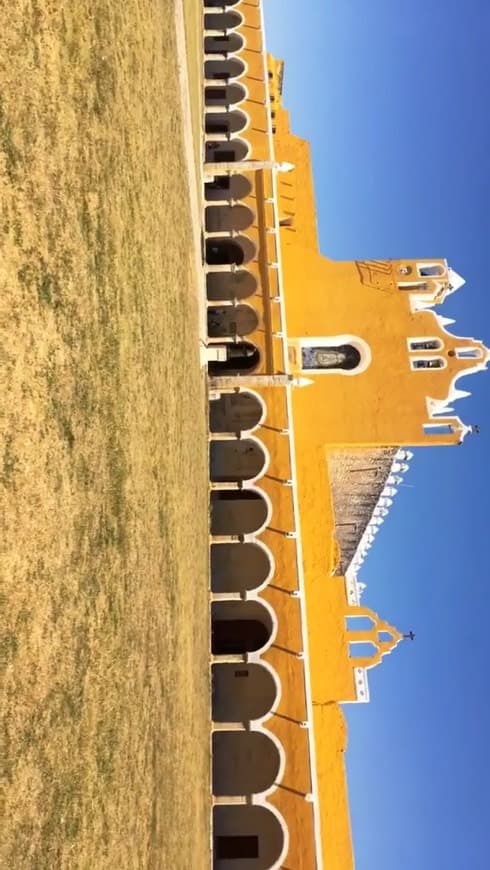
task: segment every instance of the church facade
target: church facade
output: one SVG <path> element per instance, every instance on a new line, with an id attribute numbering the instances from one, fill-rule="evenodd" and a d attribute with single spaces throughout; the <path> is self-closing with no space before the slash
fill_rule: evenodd
<path id="1" fill-rule="evenodd" d="M 204 175 L 203 214 L 209 383 L 213 820 L 213 866 L 219 870 L 313 869 L 350 870 L 354 865 L 344 756 L 347 736 L 341 704 L 369 701 L 368 674 L 404 637 L 361 601 L 363 561 L 392 505 L 412 457 L 410 447 L 459 445 L 472 432 L 453 407 L 465 394 L 458 386 L 459 377 L 486 369 L 490 354 L 480 341 L 454 335 L 438 306 L 465 283 L 444 259 L 334 262 L 319 252 L 309 145 L 293 133 L 282 100 L 283 63 L 266 54 L 261 0 L 207 0 L 204 9 Z"/>

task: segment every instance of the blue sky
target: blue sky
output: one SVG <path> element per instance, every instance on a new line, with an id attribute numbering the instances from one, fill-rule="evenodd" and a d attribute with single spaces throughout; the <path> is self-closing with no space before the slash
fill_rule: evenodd
<path id="1" fill-rule="evenodd" d="M 311 141 L 322 252 L 337 259 L 445 257 L 468 283 L 439 310 L 456 319 L 455 334 L 477 336 L 490 346 L 490 291 L 487 262 L 490 251 L 490 124 L 488 106 L 490 87 L 490 3 L 486 0 L 369 0 L 264 0 L 269 50 L 286 59 L 284 96 L 295 132 Z M 417 632 L 415 643 L 406 642 L 370 674 L 371 704 L 346 707 L 349 726 L 348 772 L 357 870 L 486 870 L 490 867 L 488 826 L 490 767 L 490 715 L 487 630 L 490 624 L 490 595 L 488 499 L 490 480 L 490 376 L 489 372 L 458 381 L 458 386 L 472 391 L 472 396 L 457 403 L 457 412 L 465 422 L 481 424 L 481 433 L 460 447 L 416 450 L 412 467 L 360 576 L 369 585 L 364 601 L 400 628 Z"/>

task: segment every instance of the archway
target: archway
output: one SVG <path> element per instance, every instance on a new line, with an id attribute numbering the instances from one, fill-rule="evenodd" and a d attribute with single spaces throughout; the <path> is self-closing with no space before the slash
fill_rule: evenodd
<path id="1" fill-rule="evenodd" d="M 233 867 L 249 870 L 268 870 L 280 867 L 285 858 L 287 847 L 287 828 L 281 816 L 266 806 L 249 804 L 245 805 L 218 805 L 213 808 L 213 870 L 229 870 Z"/>
<path id="2" fill-rule="evenodd" d="M 259 349 L 249 342 L 238 342 L 227 344 L 226 349 L 227 356 L 226 360 L 214 361 L 209 362 L 208 369 L 209 373 L 213 375 L 228 374 L 240 374 L 244 372 L 252 372 L 259 366 L 261 357 Z"/>
<path id="3" fill-rule="evenodd" d="M 272 574 L 273 570 L 273 563 L 272 556 L 266 548 L 258 543 L 247 542 L 243 543 L 212 544 L 211 549 L 211 590 L 216 593 L 237 592 L 244 594 L 263 585 Z"/>
<path id="4" fill-rule="evenodd" d="M 251 240 L 244 236 L 236 236 L 232 238 L 210 238 L 206 239 L 206 262 L 210 265 L 225 265 L 230 264 L 241 265 L 250 261 L 256 256 L 256 246 Z"/>
<path id="5" fill-rule="evenodd" d="M 213 232 L 237 230 L 245 230 L 253 224 L 254 220 L 254 216 L 252 210 L 246 205 L 241 204 L 237 205 L 221 205 L 207 206 L 205 210 L 205 228 L 207 232 Z"/>
<path id="6" fill-rule="evenodd" d="M 233 796 L 259 794 L 267 790 L 276 782 L 281 766 L 281 759 L 277 745 L 268 735 L 259 731 L 219 731 L 212 734 L 213 776 L 213 795 L 218 796 L 228 795 Z"/>
<path id="7" fill-rule="evenodd" d="M 244 19 L 242 15 L 235 11 L 231 10 L 227 12 L 205 13 L 204 18 L 204 29 L 214 31 L 230 31 L 235 29 L 241 25 Z M 208 6 L 211 5 L 207 3 L 204 5 Z"/>
<path id="8" fill-rule="evenodd" d="M 209 272 L 206 277 L 207 296 L 210 301 L 214 301 L 240 299 L 244 299 L 253 295 L 257 289 L 257 280 L 254 275 L 246 270 L 237 270 L 232 273 L 213 272 Z"/>
<path id="9" fill-rule="evenodd" d="M 278 686 L 270 670 L 262 664 L 249 663 L 245 666 L 234 663 L 221 663 L 212 665 L 212 713 L 214 722 L 244 722 L 258 720 L 267 715 L 273 708 L 277 700 L 279 691 Z"/>
<path id="10" fill-rule="evenodd" d="M 205 159 L 207 163 L 212 163 L 223 162 L 227 163 L 240 161 L 246 159 L 250 151 L 250 147 L 248 143 L 241 139 L 234 139 L 227 141 L 207 141 L 205 144 Z"/>
<path id="11" fill-rule="evenodd" d="M 215 54 L 233 54 L 241 50 L 244 45 L 244 38 L 239 34 L 234 32 L 226 35 L 221 35 L 205 36 L 204 41 L 204 55 Z"/>
<path id="12" fill-rule="evenodd" d="M 234 174 L 232 175 L 218 176 L 211 182 L 205 183 L 205 198 L 207 202 L 234 200 L 239 200 L 249 196 L 252 191 L 252 185 L 248 178 L 242 175 Z"/>
<path id="13" fill-rule="evenodd" d="M 253 489 L 245 489 L 240 491 L 220 490 L 212 491 L 210 496 L 211 502 L 211 533 L 215 535 L 243 535 L 256 533 L 267 523 L 270 515 L 270 509 L 265 494 Z"/>
<path id="14" fill-rule="evenodd" d="M 212 651 L 213 655 L 241 655 L 258 651 L 264 648 L 271 640 L 273 629 L 272 617 L 267 607 L 261 602 L 254 600 L 242 601 L 233 600 L 213 602 L 211 607 Z"/>
<path id="15" fill-rule="evenodd" d="M 204 0 L 204 6 L 208 8 L 215 7 L 226 8 L 234 6 L 238 4 L 242 0 Z"/>
<path id="16" fill-rule="evenodd" d="M 244 74 L 245 70 L 245 63 L 239 58 L 233 57 L 225 59 L 210 59 L 205 61 L 204 68 L 204 76 L 206 80 L 211 80 L 215 79 L 224 80 L 229 80 L 238 78 Z"/>
<path id="17" fill-rule="evenodd" d="M 207 111 L 205 115 L 205 132 L 209 135 L 217 134 L 230 136 L 241 131 L 247 126 L 248 118 L 244 112 L 238 109 L 230 111 L 217 112 Z"/>
<path id="18" fill-rule="evenodd" d="M 250 438 L 237 440 L 219 440 L 210 442 L 210 476 L 212 482 L 237 482 L 255 479 L 267 469 L 268 459 L 264 448 L 258 440 Z"/>
<path id="19" fill-rule="evenodd" d="M 220 106 L 226 107 L 240 103 L 246 99 L 246 91 L 244 86 L 238 83 L 232 83 L 227 85 L 221 85 L 206 86 L 204 95 L 205 97 L 205 107 Z"/>
<path id="20" fill-rule="evenodd" d="M 210 338 L 231 337 L 240 337 L 248 335 L 253 332 L 258 328 L 259 320 L 257 312 L 250 306 L 245 304 L 234 306 L 230 305 L 217 307 L 209 307 L 207 312 L 208 334 Z"/>
<path id="21" fill-rule="evenodd" d="M 209 409 L 209 426 L 211 432 L 230 432 L 249 431 L 255 428 L 261 421 L 265 412 L 265 408 L 259 397 L 252 393 L 244 391 L 242 392 L 224 393 L 220 395 L 219 399 L 210 402 Z"/>

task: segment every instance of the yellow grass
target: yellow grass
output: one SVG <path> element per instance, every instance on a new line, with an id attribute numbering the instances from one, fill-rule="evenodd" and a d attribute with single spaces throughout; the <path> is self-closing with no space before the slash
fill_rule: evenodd
<path id="1" fill-rule="evenodd" d="M 198 361 L 196 286 L 175 53 L 174 8 L 170 0 L 76 0 L 20 0 L 3 6 L 0 34 L 0 365 L 6 379 L 1 392 L 0 473 L 2 607 L 7 625 L 1 647 L 6 826 L 0 840 L 0 867 L 16 868 L 156 868 L 203 870 L 209 865 L 209 723 L 207 527 L 207 450 L 204 383 Z M 187 0 L 186 13 L 196 15 L 197 4 Z"/>

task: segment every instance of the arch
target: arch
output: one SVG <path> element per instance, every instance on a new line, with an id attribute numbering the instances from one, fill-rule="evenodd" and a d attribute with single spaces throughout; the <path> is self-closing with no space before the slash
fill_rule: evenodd
<path id="1" fill-rule="evenodd" d="M 228 141 L 206 141 L 205 146 L 205 161 L 208 163 L 225 162 L 227 163 L 240 161 L 246 159 L 250 151 L 250 145 L 245 141 L 239 138 L 235 138 Z"/>
<path id="2" fill-rule="evenodd" d="M 247 69 L 247 64 L 240 58 L 233 57 L 225 59 L 209 59 L 205 61 L 204 68 L 204 78 L 207 80 L 217 79 L 229 81 L 243 76 Z"/>
<path id="3" fill-rule="evenodd" d="M 270 520 L 272 513 L 272 506 L 266 493 L 251 487 L 239 491 L 225 490 L 215 490 L 211 492 L 211 535 L 241 535 L 256 534 L 263 530 Z"/>
<path id="4" fill-rule="evenodd" d="M 256 277 L 246 270 L 237 270 L 232 273 L 213 272 L 207 273 L 206 280 L 207 296 L 210 301 L 216 301 L 240 299 L 246 299 L 253 295 L 257 289 L 257 281 Z"/>
<path id="5" fill-rule="evenodd" d="M 221 663 L 212 665 L 212 708 L 213 722 L 248 722 L 263 719 L 278 705 L 280 693 L 280 685 L 279 680 L 273 669 L 261 663 L 249 663 L 245 666 L 240 663 Z"/>
<path id="6" fill-rule="evenodd" d="M 226 344 L 226 360 L 210 361 L 208 365 L 208 370 L 211 375 L 230 374 L 240 374 L 244 372 L 250 373 L 256 370 L 260 364 L 261 360 L 260 350 L 250 342 L 241 341 Z"/>
<path id="7" fill-rule="evenodd" d="M 213 655 L 244 655 L 250 653 L 257 653 L 270 646 L 277 631 L 277 619 L 273 610 L 266 602 L 253 599 L 242 601 L 234 600 L 214 601 L 211 606 L 212 650 Z"/>
<path id="8" fill-rule="evenodd" d="M 267 734 L 257 730 L 244 731 L 217 731 L 212 734 L 212 768 L 213 792 L 215 796 L 231 795 L 236 796 L 258 794 L 268 791 L 278 779 L 281 766 L 281 756 L 275 741 Z"/>
<path id="9" fill-rule="evenodd" d="M 204 41 L 204 55 L 217 54 L 233 54 L 242 50 L 246 44 L 243 35 L 233 32 L 225 35 L 217 35 L 205 36 Z"/>
<path id="10" fill-rule="evenodd" d="M 313 371 L 318 374 L 356 375 L 361 373 L 369 367 L 372 357 L 369 345 L 362 339 L 356 336 L 348 335 L 339 335 L 328 337 L 314 337 L 301 340 L 301 351 L 302 369 L 306 371 Z"/>
<path id="11" fill-rule="evenodd" d="M 210 477 L 212 482 L 229 482 L 252 481 L 265 473 L 269 464 L 269 454 L 264 445 L 254 436 L 247 437 L 249 438 L 232 440 L 216 440 L 210 442 Z"/>
<path id="12" fill-rule="evenodd" d="M 224 432 L 235 433 L 241 431 L 251 431 L 262 423 L 266 415 L 266 404 L 259 394 L 248 390 L 240 392 L 222 393 L 218 399 L 210 402 L 209 411 L 209 426 L 211 433 Z"/>
<path id="13" fill-rule="evenodd" d="M 419 263 L 418 266 L 418 272 L 420 277 L 443 277 L 446 273 L 446 269 L 442 264 L 438 263 Z"/>
<path id="14" fill-rule="evenodd" d="M 243 595 L 250 591 L 264 587 L 273 575 L 274 571 L 274 562 L 272 554 L 265 545 L 258 542 L 212 544 L 210 557 L 211 565 L 211 588 L 213 593 L 231 593 L 238 592 Z"/>
<path id="15" fill-rule="evenodd" d="M 205 98 L 204 102 L 206 107 L 219 106 L 225 107 L 238 104 L 244 101 L 247 96 L 247 88 L 242 84 L 236 82 L 225 85 L 206 85 L 204 94 Z"/>
<path id="16" fill-rule="evenodd" d="M 230 31 L 239 27 L 244 22 L 244 16 L 240 13 L 234 10 L 224 12 L 222 11 L 214 13 L 205 13 L 204 18 L 204 30 L 209 30 L 213 31 L 217 30 Z M 206 3 L 205 6 L 210 5 Z M 226 4 L 219 4 L 223 6 Z"/>
<path id="17" fill-rule="evenodd" d="M 226 136 L 230 136 L 234 134 L 242 131 L 248 126 L 249 120 L 248 114 L 241 109 L 232 109 L 234 110 L 218 112 L 207 111 L 205 115 L 205 133 L 209 135 L 217 134 Z"/>
<path id="18" fill-rule="evenodd" d="M 205 228 L 207 232 L 213 232 L 237 230 L 245 230 L 253 224 L 254 220 L 254 215 L 251 209 L 247 206 L 242 204 L 236 205 L 219 205 L 207 206 L 205 210 Z"/>
<path id="19" fill-rule="evenodd" d="M 215 7 L 226 8 L 234 6 L 238 4 L 242 0 L 204 0 L 204 7 L 207 8 Z"/>
<path id="20" fill-rule="evenodd" d="M 213 870 L 230 870 L 234 866 L 249 870 L 276 870 L 284 863 L 289 845 L 287 826 L 278 811 L 264 802 L 264 804 L 231 805 L 221 804 L 213 807 Z"/>
<path id="21" fill-rule="evenodd" d="M 240 337 L 248 335 L 258 329 L 259 319 L 257 312 L 250 305 L 242 304 L 235 306 L 230 305 L 217 307 L 209 307 L 207 312 L 208 332 L 209 337 L 213 338 L 224 337 Z"/>
<path id="22" fill-rule="evenodd" d="M 243 199 L 251 194 L 252 190 L 252 184 L 249 179 L 245 176 L 237 174 L 232 175 L 218 176 L 211 182 L 205 183 L 205 198 L 207 202 L 229 200 L 238 200 Z"/>
<path id="23" fill-rule="evenodd" d="M 357 615 L 355 614 L 351 614 L 345 617 L 346 631 L 372 631 L 375 625 L 374 618 L 364 614 Z"/>
<path id="24" fill-rule="evenodd" d="M 206 239 L 206 260 L 209 265 L 222 265 L 231 264 L 240 265 L 245 264 L 256 257 L 257 251 L 255 243 L 245 236 L 240 235 L 232 238 L 220 237 L 216 238 Z"/>

